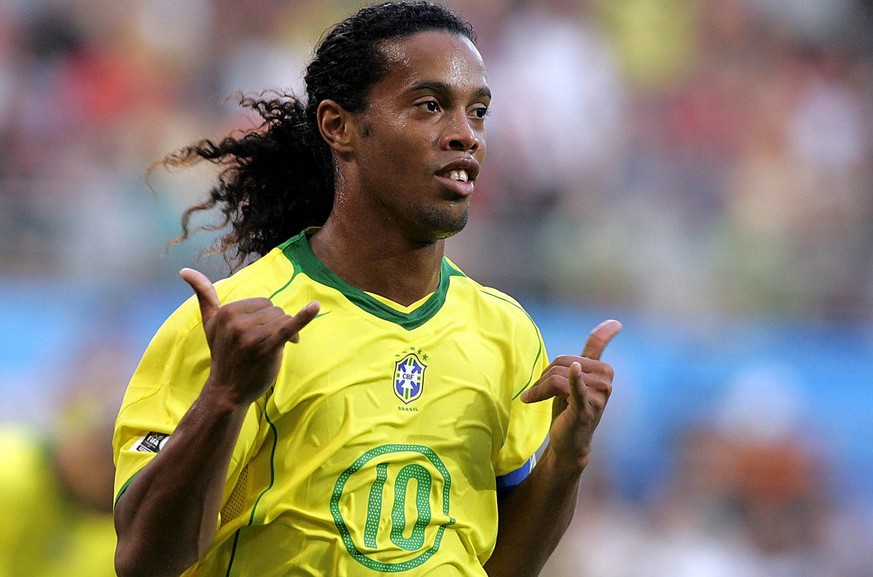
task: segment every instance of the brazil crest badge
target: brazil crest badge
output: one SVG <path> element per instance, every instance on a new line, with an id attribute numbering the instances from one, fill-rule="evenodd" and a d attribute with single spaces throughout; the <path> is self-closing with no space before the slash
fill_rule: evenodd
<path id="1" fill-rule="evenodd" d="M 407 404 L 417 399 L 422 395 L 424 382 L 424 377 L 427 367 L 415 352 L 410 352 L 399 360 L 395 362 L 394 383 L 393 389 L 396 396 L 405 404 Z"/>

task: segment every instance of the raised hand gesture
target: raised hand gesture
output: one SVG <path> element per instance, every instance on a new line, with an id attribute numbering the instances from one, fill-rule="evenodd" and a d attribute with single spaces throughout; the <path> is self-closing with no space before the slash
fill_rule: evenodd
<path id="1" fill-rule="evenodd" d="M 274 383 L 281 365 L 283 348 L 287 342 L 299 342 L 299 331 L 315 317 L 319 310 L 319 303 L 312 301 L 295 315 L 291 316 L 267 298 L 250 298 L 221 305 L 211 280 L 198 271 L 186 268 L 180 271 L 180 276 L 193 288 L 198 300 L 207 341 L 211 354 L 211 371 L 206 385 L 232 404 L 246 406 L 258 398 Z"/>
<path id="2" fill-rule="evenodd" d="M 581 356 L 563 355 L 554 360 L 535 384 L 521 395 L 522 401 L 528 403 L 538 402 L 549 398 L 553 398 L 553 414 L 550 432 L 550 448 L 561 461 L 571 466 L 584 468 L 588 463 L 593 433 L 599 423 L 611 392 L 614 373 L 610 365 L 599 360 L 603 351 L 612 338 L 621 330 L 622 324 L 615 320 L 607 320 L 598 325 L 590 334 Z"/>

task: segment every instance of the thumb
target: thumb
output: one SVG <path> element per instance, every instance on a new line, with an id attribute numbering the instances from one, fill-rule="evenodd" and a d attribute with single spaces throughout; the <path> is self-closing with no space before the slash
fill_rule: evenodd
<path id="1" fill-rule="evenodd" d="M 211 281 L 202 273 L 196 270 L 188 268 L 183 268 L 179 273 L 182 279 L 186 281 L 194 291 L 197 297 L 200 308 L 202 320 L 204 324 L 214 315 L 221 305 L 214 287 Z"/>
<path id="2" fill-rule="evenodd" d="M 581 356 L 594 360 L 599 360 L 606 346 L 611 340 L 622 328 L 622 324 L 616 320 L 606 320 L 601 323 L 591 331 Z"/>

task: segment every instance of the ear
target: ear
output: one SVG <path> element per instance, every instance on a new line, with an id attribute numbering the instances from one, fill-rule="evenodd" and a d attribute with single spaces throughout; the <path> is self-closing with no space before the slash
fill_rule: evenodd
<path id="1" fill-rule="evenodd" d="M 320 133 L 331 148 L 337 153 L 347 153 L 353 151 L 352 140 L 355 120 L 355 116 L 333 100 L 326 99 L 320 102 L 317 109 L 317 122 Z"/>

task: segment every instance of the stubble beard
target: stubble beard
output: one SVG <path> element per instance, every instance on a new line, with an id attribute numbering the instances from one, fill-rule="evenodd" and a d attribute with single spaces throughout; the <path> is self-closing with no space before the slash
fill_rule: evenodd
<path id="1" fill-rule="evenodd" d="M 428 208 L 422 211 L 421 218 L 422 222 L 425 223 L 431 234 L 434 242 L 452 237 L 464 229 L 469 219 L 469 207 L 465 207 L 462 213 L 456 216 L 451 214 L 447 211 L 440 210 L 436 208 Z"/>

